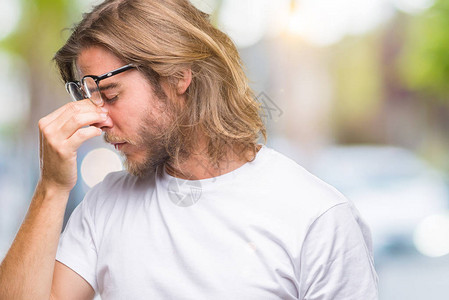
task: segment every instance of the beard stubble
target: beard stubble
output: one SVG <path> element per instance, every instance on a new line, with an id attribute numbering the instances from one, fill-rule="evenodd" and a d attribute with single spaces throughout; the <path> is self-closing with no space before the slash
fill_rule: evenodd
<path id="1" fill-rule="evenodd" d="M 142 151 L 144 151 L 142 159 L 138 161 L 130 158 L 131 157 L 124 152 L 120 152 L 120 154 L 124 159 L 124 166 L 128 173 L 141 178 L 153 173 L 156 171 L 157 167 L 166 163 L 170 160 L 170 155 L 168 150 L 174 140 L 180 141 L 176 138 L 174 139 L 172 134 L 172 143 L 165 133 L 169 129 L 174 116 L 172 108 L 168 115 L 169 119 L 169 123 L 161 124 L 156 124 L 157 121 L 151 120 L 148 113 L 145 113 L 135 137 L 129 138 L 124 138 L 116 136 L 107 132 L 104 135 L 104 140 L 109 143 L 125 142 Z"/>

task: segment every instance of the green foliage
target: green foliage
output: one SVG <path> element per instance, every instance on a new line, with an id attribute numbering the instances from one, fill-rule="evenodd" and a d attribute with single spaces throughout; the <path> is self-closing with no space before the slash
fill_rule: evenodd
<path id="1" fill-rule="evenodd" d="M 382 93 L 381 70 L 379 64 L 379 38 L 374 34 L 355 38 L 351 37 L 346 39 L 334 48 L 334 57 L 332 67 L 332 71 L 335 79 L 336 105 L 335 109 L 336 115 L 336 121 L 341 124 L 356 124 L 370 118 L 379 108 L 382 97 Z"/>
<path id="2" fill-rule="evenodd" d="M 5 39 L 0 42 L 0 48 L 9 52 L 19 55 L 31 65 L 44 63 L 48 64 L 56 50 L 64 43 L 65 39 L 62 29 L 70 26 L 74 19 L 79 16 L 79 8 L 74 0 L 22 0 L 21 5 L 22 9 L 20 22 L 15 32 Z"/>
<path id="3" fill-rule="evenodd" d="M 399 69 L 405 83 L 410 89 L 441 99 L 448 101 L 449 97 L 449 0 L 436 0 L 434 6 L 421 15 L 410 18 L 407 27 L 407 34 L 402 54 L 399 61 Z"/>
<path id="4" fill-rule="evenodd" d="M 58 105 L 67 101 L 67 97 L 53 64 L 52 59 L 55 53 L 63 44 L 71 31 L 63 31 L 64 28 L 71 27 L 76 17 L 81 18 L 79 5 L 77 0 L 12 0 L 20 2 L 21 11 L 19 23 L 13 32 L 0 42 L 0 51 L 9 54 L 13 71 L 21 74 L 17 75 L 10 70 L 3 70 L 10 73 L 12 79 L 18 76 L 22 79 L 22 83 L 26 92 L 26 103 L 22 108 L 24 113 L 30 111 L 28 115 L 23 116 L 16 120 L 5 122 L 0 122 L 0 137 L 14 137 L 27 130 L 35 132 L 38 119 Z M 6 96 L 15 100 L 16 94 Z M 14 59 L 21 63 L 15 65 Z"/>

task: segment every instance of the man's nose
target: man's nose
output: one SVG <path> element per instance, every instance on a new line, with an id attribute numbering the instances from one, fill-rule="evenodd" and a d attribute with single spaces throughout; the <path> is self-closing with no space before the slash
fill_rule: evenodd
<path id="1" fill-rule="evenodd" d="M 94 126 L 103 130 L 104 131 L 108 129 L 113 127 L 113 122 L 110 116 L 108 115 L 106 120 L 104 121 L 93 124 L 93 126 Z"/>

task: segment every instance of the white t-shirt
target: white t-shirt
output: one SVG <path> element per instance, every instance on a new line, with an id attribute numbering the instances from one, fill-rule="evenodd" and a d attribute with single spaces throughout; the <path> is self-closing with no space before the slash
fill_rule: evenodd
<path id="1" fill-rule="evenodd" d="M 298 299 L 366 300 L 377 299 L 377 275 L 374 268 L 370 231 L 361 219 L 354 205 L 335 189 L 309 173 L 293 161 L 272 149 L 263 146 L 254 160 L 231 172 L 209 179 L 189 181 L 169 176 L 162 167 L 154 174 L 141 180 L 124 172 L 110 173 L 104 181 L 88 192 L 85 198 L 72 214 L 60 241 L 56 259 L 82 276 L 104 300 L 117 299 L 138 299 L 245 300 Z"/>

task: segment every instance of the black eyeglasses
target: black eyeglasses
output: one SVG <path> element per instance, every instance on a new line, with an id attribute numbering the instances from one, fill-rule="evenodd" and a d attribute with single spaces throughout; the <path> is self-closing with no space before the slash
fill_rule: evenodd
<path id="1" fill-rule="evenodd" d="M 81 81 L 73 82 L 67 82 L 65 85 L 67 91 L 70 95 L 73 101 L 77 101 L 89 98 L 95 105 L 101 106 L 104 103 L 102 98 L 100 89 L 98 85 L 101 80 L 108 78 L 126 71 L 136 67 L 134 64 L 129 64 L 99 76 L 89 75 L 84 76 Z"/>

